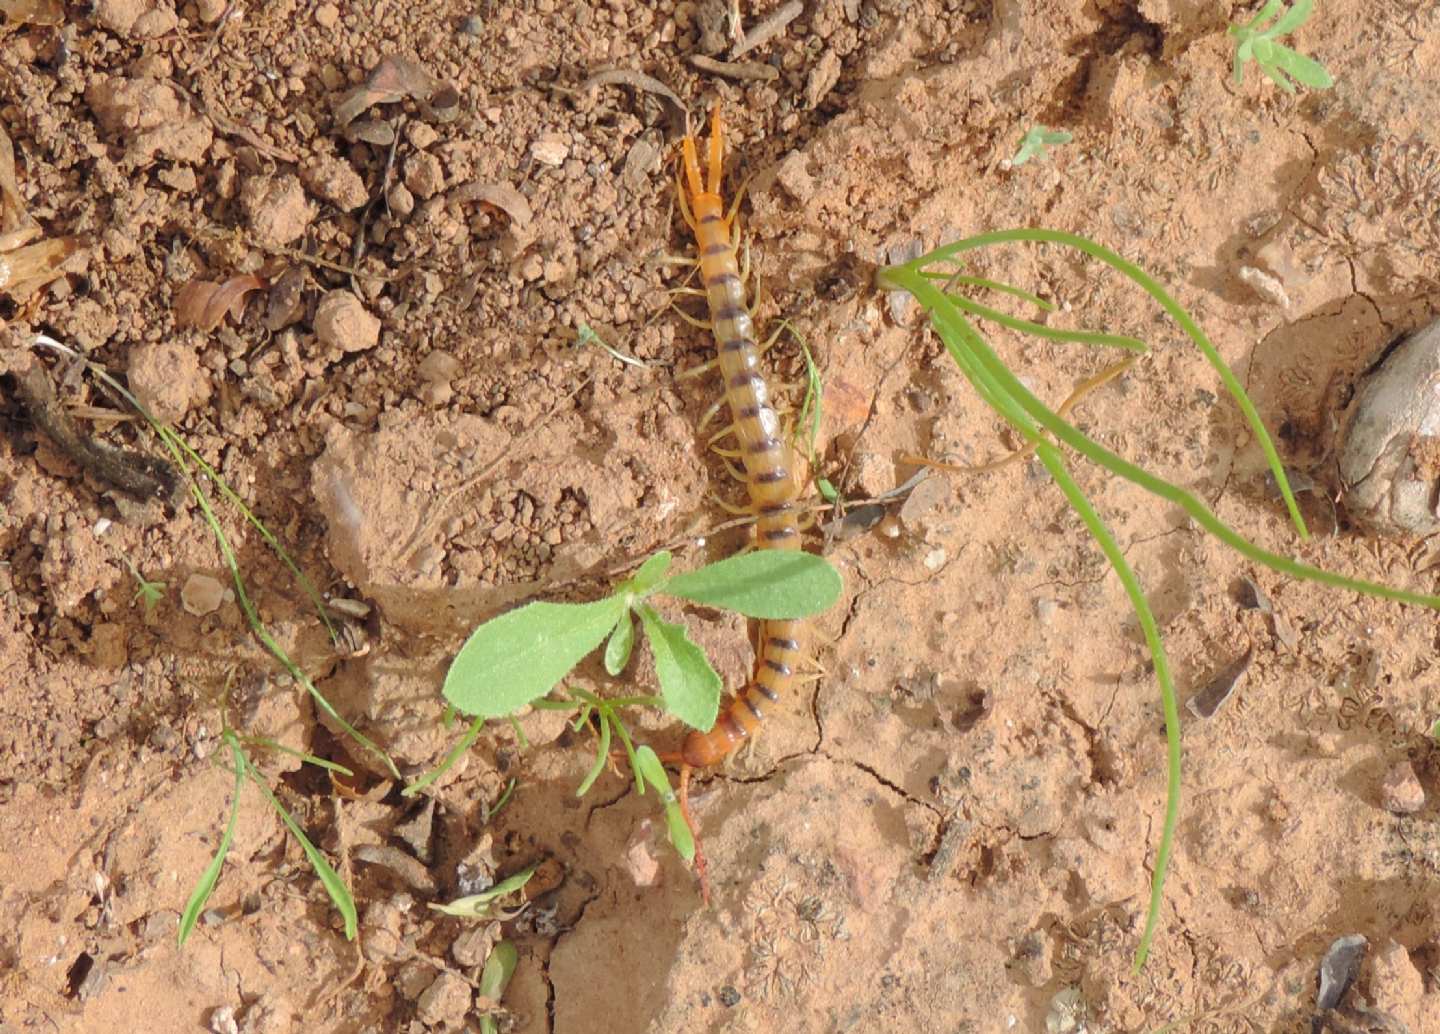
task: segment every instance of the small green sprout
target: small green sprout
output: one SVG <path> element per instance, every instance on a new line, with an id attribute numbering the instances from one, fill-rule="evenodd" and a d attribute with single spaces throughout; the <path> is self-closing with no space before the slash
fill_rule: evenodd
<path id="1" fill-rule="evenodd" d="M 1009 161 L 1010 167 L 1018 167 L 1033 159 L 1047 162 L 1051 156 L 1048 152 L 1049 147 L 1070 143 L 1073 139 L 1073 134 L 1067 131 L 1050 129 L 1042 125 L 1036 125 L 1029 129 L 1024 136 L 1016 153 Z"/>
<path id="2" fill-rule="evenodd" d="M 581 659 L 607 639 L 620 645 L 605 651 L 612 673 L 618 673 L 629 652 L 622 644 L 634 634 L 626 629 L 637 614 L 655 657 L 664 710 L 696 729 L 709 730 L 717 716 L 722 681 L 682 626 L 662 620 L 646 601 L 657 592 L 767 621 L 814 616 L 834 603 L 841 591 L 841 576 L 823 557 L 796 551 L 761 551 L 735 556 L 690 572 L 666 577 L 672 556 L 666 551 L 652 556 L 609 597 L 590 603 L 531 603 L 480 625 L 461 648 L 445 677 L 442 693 L 459 711 L 479 717 L 502 717 L 547 695 Z"/>
<path id="3" fill-rule="evenodd" d="M 511 942 L 503 940 L 496 943 L 485 963 L 479 981 L 479 994 L 487 1006 L 498 1006 L 518 964 L 518 951 Z M 494 1016 L 488 1012 L 480 1018 L 479 1027 L 481 1034 L 498 1034 L 499 1026 Z"/>
<path id="4" fill-rule="evenodd" d="M 168 584 L 163 581 L 150 581 L 145 578 L 133 562 L 128 557 L 123 559 L 136 582 L 138 587 L 132 597 L 132 605 L 136 602 L 142 602 L 145 619 L 149 619 L 154 609 L 163 598 Z"/>
<path id="5" fill-rule="evenodd" d="M 496 918 L 506 919 L 518 914 L 516 909 L 500 910 L 500 899 L 519 892 L 533 876 L 538 866 L 532 865 L 477 894 L 466 896 L 444 904 L 428 903 L 431 909 L 453 917 L 481 919 Z"/>
<path id="6" fill-rule="evenodd" d="M 643 368 L 650 366 L 651 364 L 619 350 L 610 345 L 585 322 L 581 322 L 577 329 L 576 339 L 574 343 L 577 348 L 589 345 L 596 345 L 605 351 L 617 360 L 623 363 Z"/>
<path id="7" fill-rule="evenodd" d="M 1267 0 L 1266 4 L 1248 24 L 1229 26 L 1228 33 L 1238 41 L 1234 58 L 1233 80 L 1238 85 L 1242 83 L 1244 64 L 1253 60 L 1264 74 L 1285 92 L 1294 94 L 1295 90 L 1292 79 L 1312 89 L 1327 89 L 1334 85 L 1333 78 L 1320 63 L 1281 44 L 1278 39 L 1293 32 L 1306 22 L 1312 12 L 1313 0 L 1298 0 L 1282 14 L 1283 0 Z M 1262 29 L 1261 24 L 1272 18 L 1277 19 L 1268 27 Z"/>

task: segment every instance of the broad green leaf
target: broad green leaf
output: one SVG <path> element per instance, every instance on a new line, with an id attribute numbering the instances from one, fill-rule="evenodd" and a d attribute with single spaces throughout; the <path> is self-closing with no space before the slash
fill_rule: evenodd
<path id="1" fill-rule="evenodd" d="M 251 767 L 249 773 L 253 781 L 258 785 L 289 831 L 297 840 L 325 890 L 343 917 L 346 940 L 354 940 L 357 930 L 357 913 L 354 900 L 348 888 L 323 855 L 308 838 L 300 826 L 275 796 L 258 771 Z"/>
<path id="2" fill-rule="evenodd" d="M 649 605 L 642 605 L 638 610 L 656 662 L 656 669 L 666 710 L 694 728 L 704 730 L 711 729 L 717 715 L 722 682 L 699 647 L 690 640 L 684 626 L 665 622 Z"/>
<path id="3" fill-rule="evenodd" d="M 634 625 L 632 615 L 627 611 L 621 614 L 609 636 L 604 655 L 605 668 L 610 675 L 618 676 L 628 664 L 633 650 L 634 640 Z"/>
<path id="4" fill-rule="evenodd" d="M 647 593 L 659 582 L 663 579 L 671 564 L 672 556 L 668 551 L 660 551 L 647 559 L 625 585 L 632 591 L 642 594 Z"/>
<path id="5" fill-rule="evenodd" d="M 1334 80 L 1325 68 L 1318 62 L 1304 55 L 1288 49 L 1284 49 L 1277 55 L 1275 63 L 1284 71 L 1301 83 L 1312 88 L 1321 89 L 1333 87 Z"/>
<path id="6" fill-rule="evenodd" d="M 637 751 L 634 762 L 641 776 L 658 792 L 665 807 L 668 833 L 673 846 L 686 862 L 691 862 L 695 855 L 694 837 L 679 805 L 677 797 L 658 757 L 650 747 L 644 746 Z"/>
<path id="7" fill-rule="evenodd" d="M 233 754 L 236 780 L 228 822 L 214 857 L 205 870 L 189 898 L 182 914 L 179 926 L 178 945 L 182 948 L 194 927 L 217 882 L 232 841 L 238 818 L 241 791 L 246 770 L 246 761 L 233 733 L 226 732 L 224 739 Z"/>
<path id="8" fill-rule="evenodd" d="M 460 650 L 447 673 L 442 691 L 444 698 L 466 714 L 488 717 L 504 716 L 548 693 L 571 669 L 603 640 L 625 609 L 623 598 L 612 597 L 586 604 L 531 603 L 478 626 Z"/>
<path id="9" fill-rule="evenodd" d="M 810 616 L 828 609 L 838 598 L 843 587 L 839 572 L 822 557 L 807 552 L 764 550 L 740 555 L 674 577 L 658 588 L 659 592 L 761 619 L 790 619 Z"/>

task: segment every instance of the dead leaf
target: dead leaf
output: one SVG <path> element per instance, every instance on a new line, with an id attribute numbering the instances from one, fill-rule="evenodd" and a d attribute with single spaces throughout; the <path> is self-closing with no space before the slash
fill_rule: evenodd
<path id="1" fill-rule="evenodd" d="M 419 63 L 393 54 L 382 59 L 363 84 L 347 92 L 336 107 L 335 114 L 337 125 L 343 128 L 369 107 L 378 104 L 393 103 L 408 98 L 416 99 L 426 117 L 443 123 L 458 116 L 460 96 L 454 87 L 433 76 Z"/>
<path id="2" fill-rule="evenodd" d="M 1220 670 L 1197 692 L 1187 700 L 1187 708 L 1196 718 L 1205 719 L 1212 718 L 1231 697 L 1242 682 L 1252 660 L 1253 648 L 1248 648 L 1243 655 Z"/>
<path id="3" fill-rule="evenodd" d="M 246 274 L 228 279 L 222 283 L 200 280 L 191 281 L 178 291 L 174 301 L 176 325 L 180 327 L 195 327 L 208 332 L 218 327 L 228 313 L 238 320 L 243 312 L 246 297 L 252 292 L 266 288 L 266 282 L 257 276 Z"/>
<path id="4" fill-rule="evenodd" d="M 65 14 L 61 0 L 0 0 L 0 14 L 4 14 L 9 25 L 26 25 L 55 26 L 63 23 Z"/>
<path id="5" fill-rule="evenodd" d="M 265 325 L 268 330 L 276 332 L 299 320 L 303 310 L 303 291 L 307 281 L 307 273 L 303 266 L 292 266 L 284 271 L 271 285 L 267 302 Z"/>
<path id="6" fill-rule="evenodd" d="M 456 188 L 450 195 L 450 200 L 462 204 L 477 201 L 503 211 L 517 229 L 524 229 L 533 221 L 533 212 L 526 198 L 514 187 L 505 183 L 486 183 L 472 182 Z"/>
<path id="7" fill-rule="evenodd" d="M 0 250 L 25 243 L 25 239 L 14 236 L 37 227 L 35 221 L 29 217 L 18 187 L 15 169 L 13 143 L 4 128 L 0 125 Z M 8 244 L 3 243 L 5 237 L 15 238 Z"/>

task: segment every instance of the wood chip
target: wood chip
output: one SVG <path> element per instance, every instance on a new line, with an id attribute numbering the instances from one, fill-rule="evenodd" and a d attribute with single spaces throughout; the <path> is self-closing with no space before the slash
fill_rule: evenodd
<path id="1" fill-rule="evenodd" d="M 691 54 L 688 60 L 690 64 L 700 71 L 740 81 L 756 81 L 769 82 L 779 78 L 779 71 L 768 64 L 749 62 L 734 62 L 718 60 L 698 54 Z"/>
<path id="2" fill-rule="evenodd" d="M 732 60 L 763 44 L 783 32 L 785 28 L 803 12 L 804 6 L 801 0 L 792 0 L 773 12 L 746 32 L 744 38 L 733 47 L 729 56 Z"/>
<path id="3" fill-rule="evenodd" d="M 674 91 L 658 79 L 638 71 L 617 68 L 602 70 L 588 77 L 579 87 L 579 92 L 584 92 L 596 87 L 606 85 L 625 85 L 641 91 L 656 94 L 672 102 L 682 114 L 686 109 L 684 103 Z"/>

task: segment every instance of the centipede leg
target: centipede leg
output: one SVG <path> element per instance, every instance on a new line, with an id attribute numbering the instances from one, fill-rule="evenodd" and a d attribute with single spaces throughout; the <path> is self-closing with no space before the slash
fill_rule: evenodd
<path id="1" fill-rule="evenodd" d="M 690 777 L 693 770 L 691 766 L 682 763 L 680 771 L 678 801 L 682 816 L 691 832 L 694 844 L 694 866 L 703 901 L 708 906 L 710 902 L 710 892 L 707 871 L 707 865 L 702 847 L 698 823 L 690 807 L 689 794 Z"/>
<path id="2" fill-rule="evenodd" d="M 676 181 L 676 194 L 682 218 L 693 233 L 697 232 L 697 224 L 689 207 L 684 188 L 680 175 L 677 172 Z"/>
<path id="3" fill-rule="evenodd" d="M 741 516 L 748 517 L 753 516 L 753 509 L 749 507 L 742 507 L 729 503 L 715 495 L 711 492 L 710 497 L 711 501 L 727 512 L 734 516 Z"/>
<path id="4" fill-rule="evenodd" d="M 710 321 L 697 318 L 681 310 L 672 303 L 672 307 L 681 318 L 692 325 L 700 329 L 708 331 L 712 329 L 713 325 Z M 686 371 L 687 374 L 691 371 Z"/>

